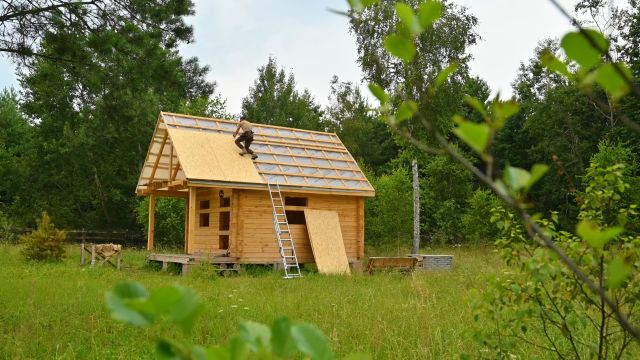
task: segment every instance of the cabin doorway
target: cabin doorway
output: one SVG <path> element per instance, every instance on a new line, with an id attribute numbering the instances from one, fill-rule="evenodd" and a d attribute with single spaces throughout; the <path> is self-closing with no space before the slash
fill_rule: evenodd
<path id="1" fill-rule="evenodd" d="M 220 190 L 219 195 L 219 203 L 218 226 L 218 248 L 221 250 L 229 250 L 229 234 L 230 230 L 231 208 L 231 193 L 226 193 L 222 190 Z"/>

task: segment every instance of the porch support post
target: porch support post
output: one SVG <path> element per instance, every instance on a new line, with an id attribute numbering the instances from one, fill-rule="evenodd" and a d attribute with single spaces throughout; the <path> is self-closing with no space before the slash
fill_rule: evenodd
<path id="1" fill-rule="evenodd" d="M 155 195 L 151 194 L 149 197 L 149 215 L 148 226 L 147 251 L 153 251 L 154 245 L 155 211 Z"/>
<path id="2" fill-rule="evenodd" d="M 189 197 L 187 205 L 187 219 L 185 247 L 185 253 L 189 254 L 189 245 L 195 231 L 197 214 L 196 213 L 196 207 L 197 203 L 196 198 L 196 187 L 189 187 Z"/>

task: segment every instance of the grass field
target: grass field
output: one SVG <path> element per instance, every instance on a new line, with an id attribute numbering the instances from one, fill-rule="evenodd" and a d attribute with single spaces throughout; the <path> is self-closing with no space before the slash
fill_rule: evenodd
<path id="1" fill-rule="evenodd" d="M 139 329 L 124 325 L 111 319 L 104 306 L 104 293 L 116 283 L 126 279 L 138 281 L 151 289 L 173 283 L 191 287 L 199 293 L 206 307 L 199 319 L 193 337 L 194 342 L 200 344 L 223 343 L 237 328 L 240 320 L 245 319 L 268 323 L 281 316 L 314 323 L 325 332 L 338 356 L 354 352 L 365 352 L 376 358 L 411 358 L 434 359 L 457 358 L 461 352 L 474 352 L 479 349 L 467 333 L 473 321 L 468 299 L 471 288 L 483 288 L 488 278 L 502 271 L 501 260 L 488 248 L 458 248 L 437 250 L 455 256 L 455 269 L 451 272 L 417 272 L 412 275 L 389 274 L 342 276 L 326 276 L 310 274 L 301 279 L 284 282 L 277 273 L 268 272 L 229 277 L 212 277 L 209 272 L 198 269 L 186 277 L 157 272 L 144 266 L 145 253 L 141 251 L 125 251 L 123 271 L 117 272 L 110 268 L 82 268 L 78 265 L 79 253 L 76 247 L 67 249 L 67 259 L 62 263 L 28 264 L 23 261 L 16 246 L 0 245 L 0 359 L 42 358 L 100 359 L 107 358 L 152 358 L 154 334 L 173 330 L 161 324 L 148 329 Z"/>

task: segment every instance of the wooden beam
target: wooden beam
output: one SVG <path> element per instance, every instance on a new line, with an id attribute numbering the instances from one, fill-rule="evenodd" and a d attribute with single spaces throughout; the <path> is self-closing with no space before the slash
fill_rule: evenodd
<path id="1" fill-rule="evenodd" d="M 188 228 L 187 235 L 187 239 L 186 243 L 187 243 L 186 249 L 188 254 L 189 249 L 189 245 L 195 233 L 196 223 L 197 218 L 196 209 L 197 202 L 196 195 L 196 187 L 189 187 L 189 198 L 188 207 L 187 230 Z"/>
<path id="2" fill-rule="evenodd" d="M 156 158 L 152 172 L 150 176 L 150 182 L 153 181 L 157 168 L 158 165 L 166 143 L 168 136 L 168 131 L 164 134 L 163 140 L 159 152 Z"/>
<path id="3" fill-rule="evenodd" d="M 170 155 L 169 172 L 170 176 L 173 168 L 173 152 L 174 148 L 173 144 L 170 144 Z M 172 180 L 174 179 L 169 179 Z"/>
<path id="4" fill-rule="evenodd" d="M 156 195 L 158 197 L 172 197 L 187 198 L 188 196 L 188 192 L 183 191 L 171 190 L 156 190 L 142 189 L 138 189 L 135 193 L 139 196 L 148 196 L 152 194 Z"/>
<path id="5" fill-rule="evenodd" d="M 154 245 L 155 222 L 155 195 L 149 195 L 149 215 L 148 226 L 147 251 L 153 251 Z"/>
<path id="6" fill-rule="evenodd" d="M 176 167 L 173 173 L 170 178 L 171 181 L 174 181 L 181 167 L 181 165 L 179 161 L 176 163 Z"/>

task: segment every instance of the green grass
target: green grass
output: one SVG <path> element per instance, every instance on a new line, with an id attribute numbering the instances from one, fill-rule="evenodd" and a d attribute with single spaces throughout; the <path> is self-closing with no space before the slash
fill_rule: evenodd
<path id="1" fill-rule="evenodd" d="M 270 324 L 274 319 L 283 316 L 316 324 L 330 339 L 333 348 L 339 356 L 354 352 L 365 352 L 376 358 L 457 358 L 461 352 L 476 352 L 479 346 L 469 337 L 468 330 L 473 321 L 468 299 L 471 288 L 482 288 L 490 277 L 502 270 L 501 260 L 488 248 L 453 248 L 430 250 L 429 253 L 446 253 L 455 255 L 455 269 L 451 272 L 417 272 L 412 275 L 390 274 L 339 276 L 308 275 L 301 279 L 284 281 L 274 272 L 230 277 L 213 277 L 204 269 L 198 269 L 187 277 L 158 272 L 144 266 L 145 252 L 126 250 L 123 260 L 123 271 L 119 272 L 107 267 L 91 269 L 79 267 L 79 248 L 68 248 L 66 260 L 62 263 L 28 264 L 23 261 L 16 246 L 0 245 L 0 358 L 20 359 L 25 358 L 151 358 L 153 354 L 154 333 L 175 331 L 162 324 L 146 329 L 133 328 L 111 319 L 104 306 L 104 293 L 120 281 L 127 279 L 138 281 L 151 289 L 173 283 L 195 288 L 206 306 L 198 321 L 192 341 L 199 344 L 223 343 L 237 328 L 240 320 L 247 319 Z"/>

